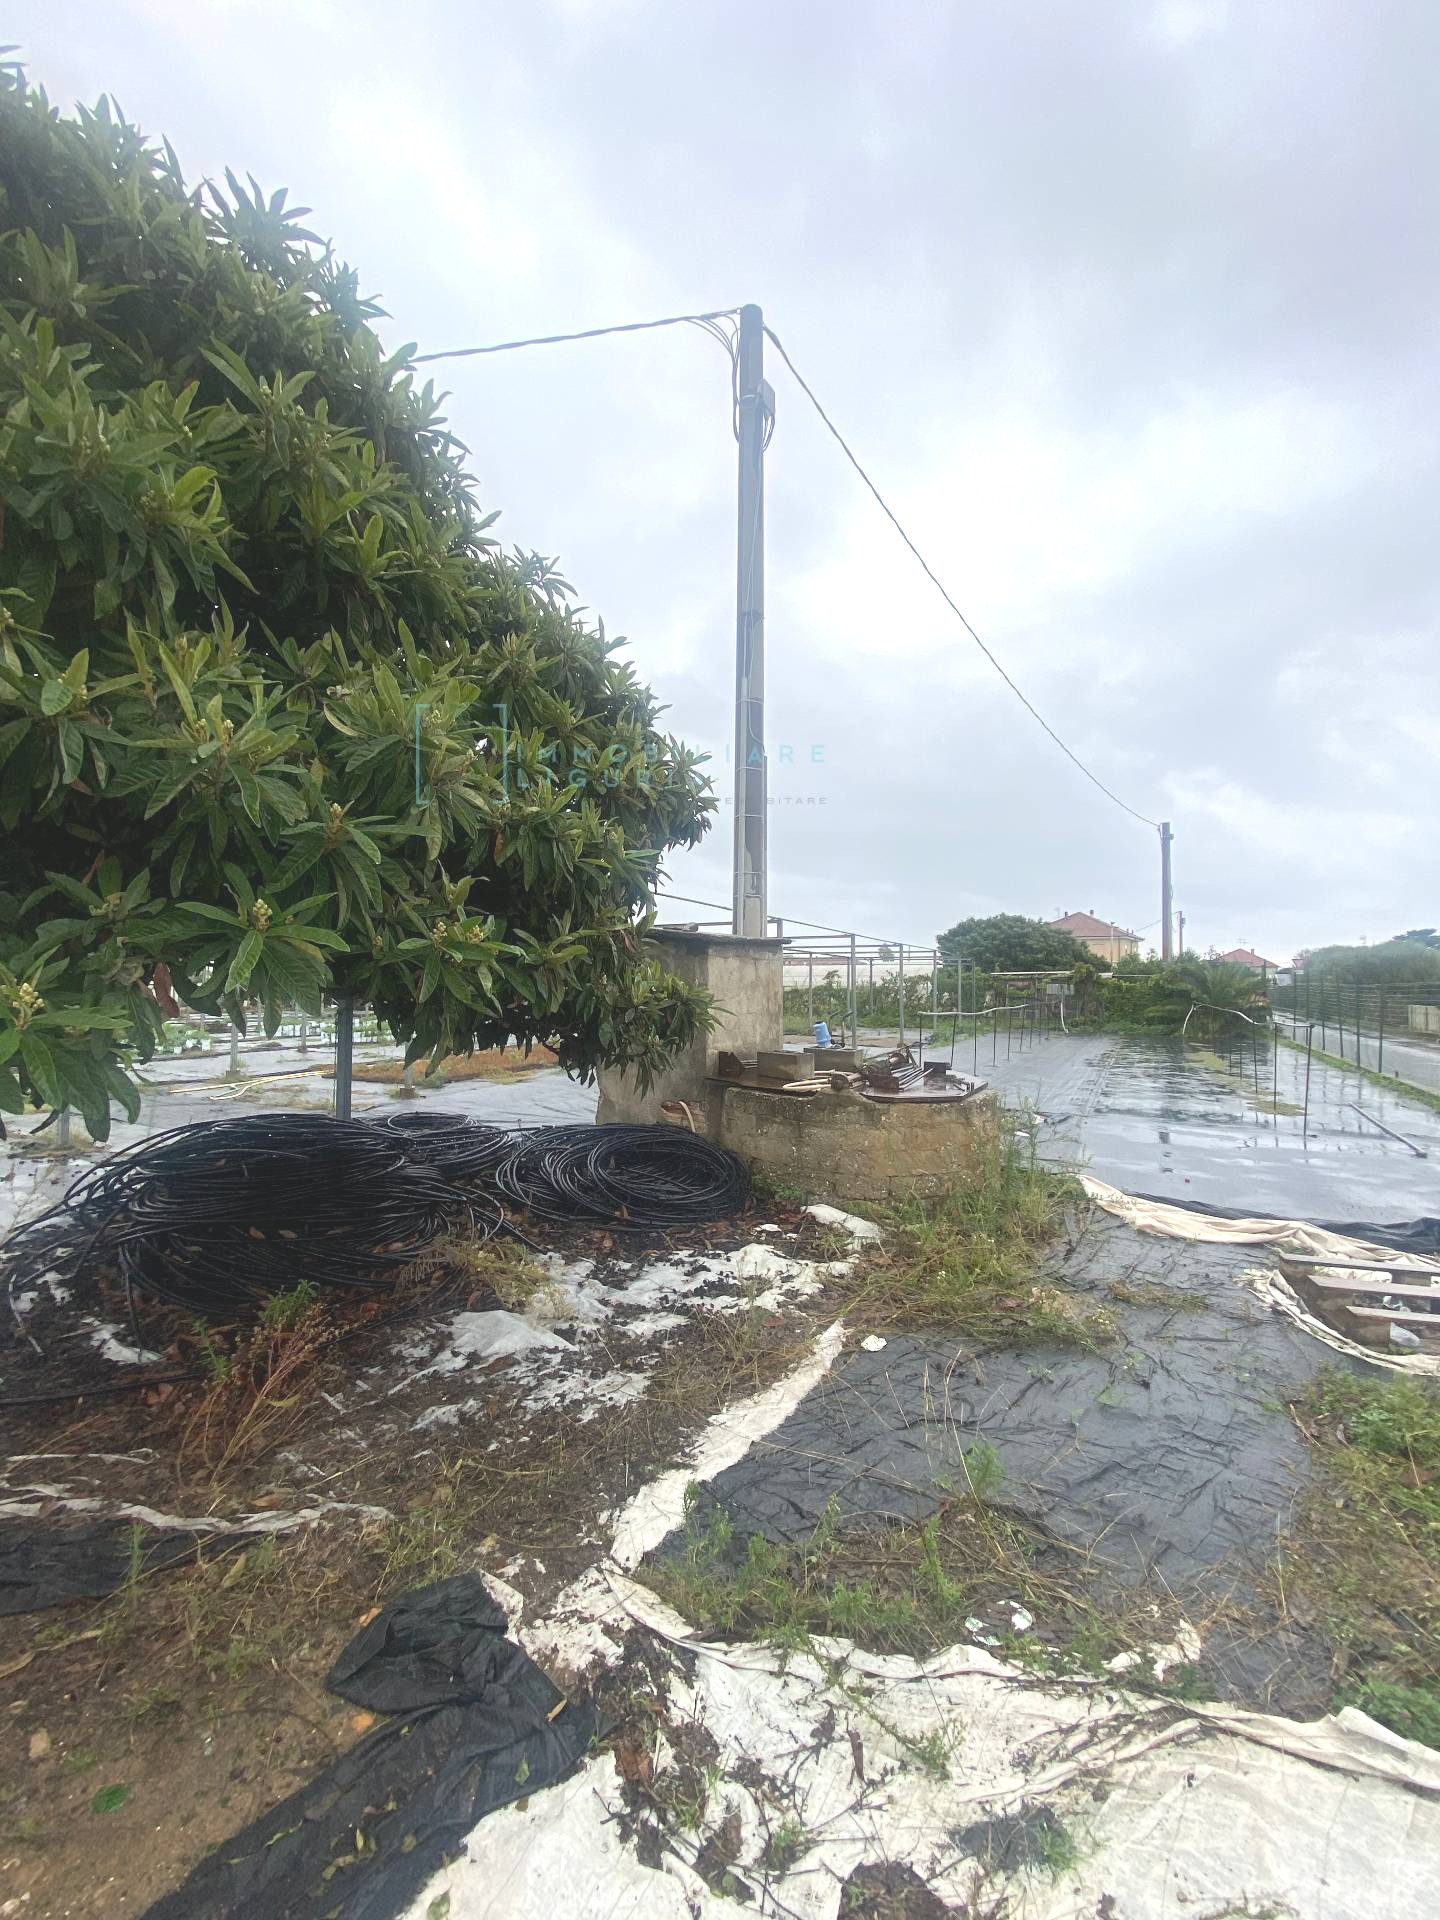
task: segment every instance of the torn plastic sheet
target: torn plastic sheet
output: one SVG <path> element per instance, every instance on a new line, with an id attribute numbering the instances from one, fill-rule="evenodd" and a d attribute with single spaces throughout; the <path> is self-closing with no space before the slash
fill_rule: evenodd
<path id="1" fill-rule="evenodd" d="M 506 1620 L 478 1575 L 460 1575 L 407 1595 L 367 1625 L 336 1662 L 329 1684 L 356 1704 L 400 1713 L 215 1851 L 180 1886 L 148 1909 L 149 1920 L 390 1920 L 481 1816 L 563 1779 L 585 1755 L 596 1728 L 593 1710 L 587 1702 L 569 1702 L 506 1632 Z"/>
<path id="2" fill-rule="evenodd" d="M 20 1614 L 108 1596 L 139 1571 L 147 1574 L 190 1561 L 206 1548 L 240 1548 L 273 1534 L 290 1532 L 336 1514 L 357 1514 L 365 1518 L 390 1518 L 383 1508 L 328 1501 L 292 1512 L 263 1512 L 231 1520 L 170 1515 L 140 1504 L 108 1502 L 92 1497 L 71 1497 L 58 1487 L 42 1486 L 19 1489 L 21 1497 L 0 1501 L 0 1615 Z M 91 1516 L 77 1522 L 53 1517 L 61 1513 Z"/>
<path id="3" fill-rule="evenodd" d="M 1125 1920 L 1181 1920 L 1196 1913 L 1285 1911 L 1300 1920 L 1421 1920 L 1433 1910 L 1435 1862 L 1440 1858 L 1440 1755 L 1392 1734 L 1352 1708 L 1308 1724 L 1233 1708 L 1131 1697 L 1113 1682 L 1044 1682 L 976 1647 L 952 1647 L 921 1663 L 824 1641 L 803 1655 L 695 1640 L 686 1621 L 620 1570 L 621 1549 L 574 1585 L 522 1638 L 553 1658 L 620 1664 L 637 1629 L 672 1654 L 666 1724 L 697 1724 L 715 1744 L 708 1819 L 727 1828 L 728 1892 L 700 1873 L 702 1833 L 668 1833 L 656 1868 L 642 1864 L 613 1759 L 597 1755 L 569 1783 L 485 1819 L 407 1907 L 405 1919 L 572 1920 L 842 1920 L 845 1882 L 879 1863 L 910 1870 L 957 1913 L 1003 1910 L 1015 1920 L 1073 1920 L 1100 1912 Z M 647 1488 L 614 1517 L 614 1538 L 628 1556 L 667 1504 Z M 730 1413 L 715 1417 L 691 1458 L 693 1478 L 731 1453 Z M 1057 1873 L 1043 1844 L 1026 1851 L 1025 1833 L 1068 1833 L 1075 1864 Z M 772 1837 L 781 1822 L 803 1842 L 785 1867 L 773 1867 Z M 776 1402 L 811 1391 L 815 1354 Z"/>
<path id="4" fill-rule="evenodd" d="M 1237 1246 L 1273 1246 L 1332 1263 L 1337 1274 L 1353 1270 L 1353 1263 L 1381 1261 L 1393 1247 L 1306 1222 L 1211 1213 L 1125 1193 L 1087 1175 L 1079 1175 L 1081 1185 L 1096 1204 L 1139 1231 L 1168 1238 Z M 1266 1268 L 1248 1270 L 1240 1277 L 1274 1309 L 1333 1350 L 1369 1364 L 1412 1374 L 1440 1376 L 1440 1355 L 1378 1351 L 1346 1338 L 1314 1315 L 1280 1271 Z M 1440 1284 L 1440 1259 L 1426 1252 L 1407 1253 L 1407 1264 L 1433 1272 Z M 1356 1278 L 1373 1281 L 1375 1274 L 1361 1271 Z"/>
<path id="5" fill-rule="evenodd" d="M 1410 1220 L 1397 1222 L 1317 1221 L 1310 1224 L 1323 1231 L 1343 1238 L 1365 1242 L 1395 1251 L 1421 1256 L 1440 1255 L 1440 1216 L 1421 1216 Z M 1230 1221 L 1255 1218 L 1246 1209 L 1227 1207 L 1214 1202 L 1136 1193 L 1132 1198 Z"/>

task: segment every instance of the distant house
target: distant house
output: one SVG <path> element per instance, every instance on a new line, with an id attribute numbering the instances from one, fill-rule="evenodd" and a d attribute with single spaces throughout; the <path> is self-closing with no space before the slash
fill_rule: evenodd
<path id="1" fill-rule="evenodd" d="M 1274 976 L 1278 970 L 1277 964 L 1244 947 L 1238 947 L 1219 956 L 1225 962 L 1246 966 L 1252 970 L 1267 976 Z"/>
<path id="2" fill-rule="evenodd" d="M 1069 912 L 1056 921 L 1048 923 L 1052 929 L 1070 934 L 1085 945 L 1098 958 L 1112 965 L 1118 960 L 1133 956 L 1138 952 L 1139 938 L 1137 934 L 1121 927 L 1116 923 L 1099 919 L 1093 912 Z"/>

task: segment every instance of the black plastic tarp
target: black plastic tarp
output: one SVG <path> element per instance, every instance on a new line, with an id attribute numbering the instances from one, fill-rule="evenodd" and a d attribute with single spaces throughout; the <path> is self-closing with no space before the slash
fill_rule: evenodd
<path id="1" fill-rule="evenodd" d="M 1083 1304 L 1109 1312 L 1121 1337 L 1094 1345 L 975 1348 L 943 1334 L 892 1334 L 881 1351 L 851 1350 L 772 1435 L 701 1490 L 694 1519 L 702 1527 L 716 1506 L 726 1514 L 739 1552 L 750 1534 L 797 1542 L 810 1536 L 832 1501 L 843 1519 L 877 1525 L 929 1516 L 964 1478 L 960 1457 L 981 1441 L 993 1449 L 1002 1477 L 994 1498 L 1076 1553 L 1076 1575 L 1103 1591 L 1141 1588 L 1175 1599 L 1198 1621 L 1223 1613 L 1226 1595 L 1256 1599 L 1277 1539 L 1311 1473 L 1310 1453 L 1282 1404 L 1323 1365 L 1347 1364 L 1264 1305 L 1235 1275 L 1255 1260 L 1255 1250 L 1157 1239 L 1097 1216 L 1055 1274 Z M 1211 1624 L 1205 1636 L 1209 1678 L 1221 1695 L 1288 1711 L 1325 1704 L 1330 1685 L 1322 1647 L 1248 1603 L 1242 1625 Z"/>
<path id="2" fill-rule="evenodd" d="M 1440 1253 L 1440 1217 L 1421 1216 L 1412 1220 L 1399 1222 L 1334 1221 L 1320 1220 L 1306 1222 L 1327 1232 L 1373 1243 L 1404 1253 L 1432 1256 Z M 1195 1213 L 1223 1219 L 1246 1219 L 1257 1217 L 1252 1209 L 1227 1206 L 1209 1201 L 1178 1198 L 1172 1195 L 1136 1194 L 1135 1198 L 1180 1208 Z"/>
<path id="3" fill-rule="evenodd" d="M 108 1596 L 129 1579 L 193 1559 L 201 1547 L 243 1547 L 259 1535 L 149 1528 L 121 1520 L 75 1521 L 61 1515 L 51 1518 L 8 1521 L 0 1526 L 0 1615 L 20 1614 Z"/>
<path id="4" fill-rule="evenodd" d="M 590 1702 L 567 1701 L 523 1650 L 506 1636 L 506 1621 L 477 1575 L 460 1575 L 406 1595 L 362 1629 L 338 1659 L 327 1683 L 356 1705 L 396 1714 L 308 1783 L 219 1847 L 182 1885 L 149 1908 L 146 1920 L 393 1920 L 483 1815 L 564 1778 L 584 1757 L 597 1726 Z"/>

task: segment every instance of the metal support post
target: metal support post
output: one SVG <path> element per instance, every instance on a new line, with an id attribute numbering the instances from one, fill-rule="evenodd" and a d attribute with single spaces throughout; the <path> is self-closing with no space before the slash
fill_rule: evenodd
<path id="1" fill-rule="evenodd" d="M 1303 1111 L 1302 1120 L 1302 1144 L 1308 1137 L 1308 1113 L 1313 1045 L 1313 1025 L 1307 1025 L 1307 1037 Z"/>
<path id="2" fill-rule="evenodd" d="M 811 1029 L 813 1039 L 814 1015 L 814 997 L 813 993 L 814 983 L 813 975 L 814 967 L 814 956 L 812 951 L 807 957 L 807 1021 Z"/>
<path id="3" fill-rule="evenodd" d="M 1378 1048 L 1377 1071 L 1383 1074 L 1383 1054 L 1385 1030 L 1385 1012 L 1386 1008 L 1385 991 L 1383 987 L 1379 991 L 1378 1027 Z"/>
<path id="4" fill-rule="evenodd" d="M 898 1046 L 902 1051 L 905 1047 L 906 1019 L 905 996 L 905 949 L 902 942 L 898 948 L 898 983 L 897 987 L 898 1025 Z"/>
<path id="5" fill-rule="evenodd" d="M 852 1049 L 858 1046 L 856 961 L 856 937 L 852 932 L 850 936 L 849 960 L 848 1007 L 850 1031 L 850 1042 Z"/>
<path id="6" fill-rule="evenodd" d="M 738 506 L 733 933 L 762 938 L 767 930 L 767 773 L 765 756 L 764 527 L 763 456 L 767 422 L 773 415 L 773 398 L 763 378 L 763 315 L 754 304 L 741 307 L 737 350 Z"/>
<path id="7" fill-rule="evenodd" d="M 352 1096 L 354 1009 L 353 995 L 338 995 L 335 1002 L 336 1014 L 336 1038 L 333 1112 L 336 1119 L 349 1120 L 352 1116 Z"/>

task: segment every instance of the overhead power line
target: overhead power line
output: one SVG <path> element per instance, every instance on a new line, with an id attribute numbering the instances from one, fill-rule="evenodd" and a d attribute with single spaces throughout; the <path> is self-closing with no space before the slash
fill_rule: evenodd
<path id="1" fill-rule="evenodd" d="M 897 517 L 797 367 L 777 334 L 768 324 L 763 329 L 832 437 L 921 567 L 982 654 L 1042 729 L 1090 782 L 1123 811 L 1147 826 L 1158 829 L 1161 824 L 1130 806 L 1088 767 L 1034 706 L 968 620 Z M 727 348 L 732 360 L 732 386 L 735 364 L 735 345 L 721 323 L 737 320 L 738 307 L 532 337 L 414 356 L 413 364 L 497 354 L 529 347 L 568 343 L 689 324 L 701 326 Z"/>
<path id="2" fill-rule="evenodd" d="M 1160 824 L 1129 806 L 1090 769 L 1041 715 L 969 622 L 894 513 L 802 375 L 773 329 L 767 325 L 765 332 L 837 444 L 941 596 L 993 668 L 1045 732 L 1092 784 L 1125 812 L 1151 828 Z"/>
<path id="3" fill-rule="evenodd" d="M 413 356 L 413 365 L 450 359 L 488 355 L 524 348 L 581 341 L 612 335 L 640 332 L 684 324 L 698 324 L 714 332 L 716 323 L 736 318 L 739 308 L 732 308 L 593 328 L 575 332 L 553 334 Z M 728 344 L 721 335 L 722 344 Z"/>

